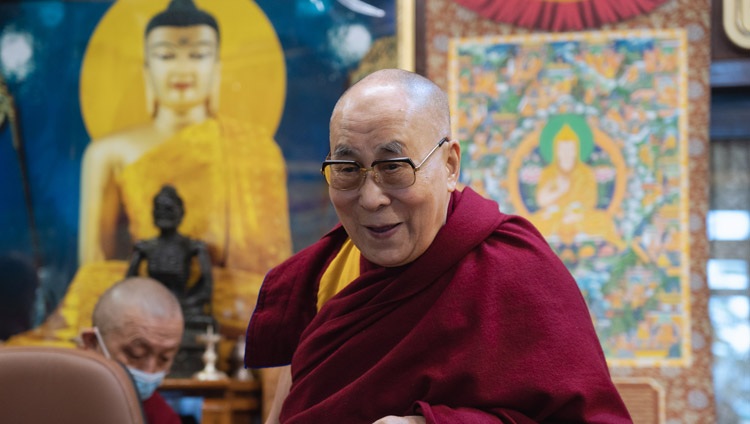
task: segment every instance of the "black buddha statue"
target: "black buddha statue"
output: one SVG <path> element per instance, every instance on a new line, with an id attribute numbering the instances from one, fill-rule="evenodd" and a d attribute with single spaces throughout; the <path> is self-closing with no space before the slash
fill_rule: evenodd
<path id="1" fill-rule="evenodd" d="M 212 285 L 211 262 L 206 244 L 199 240 L 189 239 L 176 231 L 184 215 L 184 204 L 173 186 L 165 185 L 154 198 L 153 209 L 154 224 L 161 231 L 157 238 L 139 241 L 135 245 L 127 275 L 132 276 L 138 275 L 141 263 L 145 261 L 147 265 L 147 274 L 167 286 L 180 301 L 187 322 L 190 316 L 210 314 L 210 306 Z M 201 274 L 197 282 L 188 288 L 190 278 L 191 262 L 193 258 L 197 258 Z"/>
<path id="2" fill-rule="evenodd" d="M 153 222 L 160 232 L 157 237 L 136 242 L 126 276 L 138 276 L 142 264 L 145 260 L 147 275 L 162 283 L 173 292 L 181 304 L 185 320 L 185 331 L 181 347 L 172 370 L 171 377 L 189 377 L 196 371 L 202 368 L 202 360 L 203 346 L 197 342 L 196 337 L 205 332 L 209 325 L 216 329 L 218 325 L 211 313 L 212 277 L 211 262 L 205 242 L 184 236 L 177 231 L 185 213 L 183 202 L 175 188 L 165 184 L 153 200 Z M 199 264 L 200 276 L 191 276 L 191 265 L 194 257 Z"/>

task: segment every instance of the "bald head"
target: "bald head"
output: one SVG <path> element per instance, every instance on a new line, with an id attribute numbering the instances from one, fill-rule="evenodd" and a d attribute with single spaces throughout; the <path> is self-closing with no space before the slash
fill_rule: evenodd
<path id="1" fill-rule="evenodd" d="M 399 69 L 383 69 L 370 74 L 348 89 L 339 100 L 334 108 L 331 119 L 331 131 L 337 125 L 341 116 L 348 110 L 362 102 L 388 102 L 399 103 L 407 120 L 427 120 L 438 134 L 450 134 L 450 110 L 447 96 L 437 85 L 428 79 L 415 73 Z"/>
<path id="2" fill-rule="evenodd" d="M 182 320 L 182 311 L 178 300 L 164 285 L 153 279 L 141 277 L 132 277 L 119 282 L 106 291 L 100 298 L 95 306 L 92 318 L 93 325 L 99 328 L 102 334 L 108 334 L 132 321 L 133 316 L 153 320 Z"/>
<path id="3" fill-rule="evenodd" d="M 167 288 L 157 281 L 149 278 L 135 277 L 126 279 L 111 287 L 101 296 L 94 309 L 92 320 L 94 327 L 81 332 L 82 348 L 99 352 L 131 368 L 140 370 L 147 373 L 164 373 L 168 372 L 180 347 L 184 326 L 184 321 L 180 305 L 177 299 Z"/>

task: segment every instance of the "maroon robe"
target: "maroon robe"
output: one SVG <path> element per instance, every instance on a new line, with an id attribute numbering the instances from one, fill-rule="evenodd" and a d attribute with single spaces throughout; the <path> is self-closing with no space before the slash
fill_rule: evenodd
<path id="1" fill-rule="evenodd" d="M 632 423 L 631 419 L 612 381 L 585 303 L 573 278 L 536 229 L 523 218 L 500 213 L 496 204 L 467 189 L 453 194 L 447 221 L 428 250 L 411 264 L 394 268 L 382 268 L 362 260 L 361 275 L 331 299 L 316 314 L 316 296 L 320 278 L 347 236 L 340 226 L 269 273 L 264 281 L 255 311 L 248 326 L 246 363 L 250 368 L 291 364 L 293 385 L 281 411 L 281 423 L 370 423 L 387 415 L 423 415 L 428 423 L 522 423 L 545 422 Z"/>
<path id="2" fill-rule="evenodd" d="M 169 405 L 165 400 L 158 392 L 154 392 L 151 397 L 142 402 L 143 410 L 148 424 L 181 424 L 181 420 L 177 414 Z"/>

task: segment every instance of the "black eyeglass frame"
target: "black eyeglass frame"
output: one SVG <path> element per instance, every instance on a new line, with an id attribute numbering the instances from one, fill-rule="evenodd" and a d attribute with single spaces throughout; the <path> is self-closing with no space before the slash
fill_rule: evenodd
<path id="1" fill-rule="evenodd" d="M 349 191 L 359 189 L 366 179 L 367 172 L 372 172 L 376 182 L 379 186 L 381 184 L 374 169 L 377 165 L 385 163 L 406 163 L 412 167 L 414 178 L 410 184 L 398 188 L 406 188 L 412 186 L 416 181 L 416 174 L 432 155 L 436 151 L 444 144 L 450 140 L 450 137 L 443 137 L 424 158 L 418 165 L 415 165 L 411 158 L 407 157 L 403 157 L 388 159 L 376 160 L 372 162 L 370 168 L 365 168 L 358 161 L 350 160 L 336 160 L 326 159 L 322 164 L 320 171 L 328 185 L 336 190 L 343 191 Z M 333 187 L 326 176 L 325 170 L 327 166 L 338 164 L 343 165 L 352 165 L 359 168 L 360 174 L 359 183 L 355 187 L 344 189 Z M 330 154 L 327 156 L 330 158 Z"/>

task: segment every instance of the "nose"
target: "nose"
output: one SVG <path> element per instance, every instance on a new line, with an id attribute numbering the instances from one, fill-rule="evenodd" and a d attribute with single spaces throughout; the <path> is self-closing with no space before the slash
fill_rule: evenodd
<path id="1" fill-rule="evenodd" d="M 156 356 L 150 356 L 144 359 L 141 363 L 140 369 L 145 372 L 150 373 L 155 373 L 160 371 L 158 365 Z"/>
<path id="2" fill-rule="evenodd" d="M 178 54 L 175 59 L 171 63 L 172 67 L 171 70 L 173 75 L 181 77 L 188 77 L 193 75 L 194 61 L 186 54 Z"/>
<path id="3" fill-rule="evenodd" d="M 390 198 L 377 182 L 377 174 L 374 172 L 368 172 L 365 176 L 365 178 L 358 192 L 359 203 L 364 209 L 373 211 L 378 209 L 381 207 L 390 203 Z"/>

